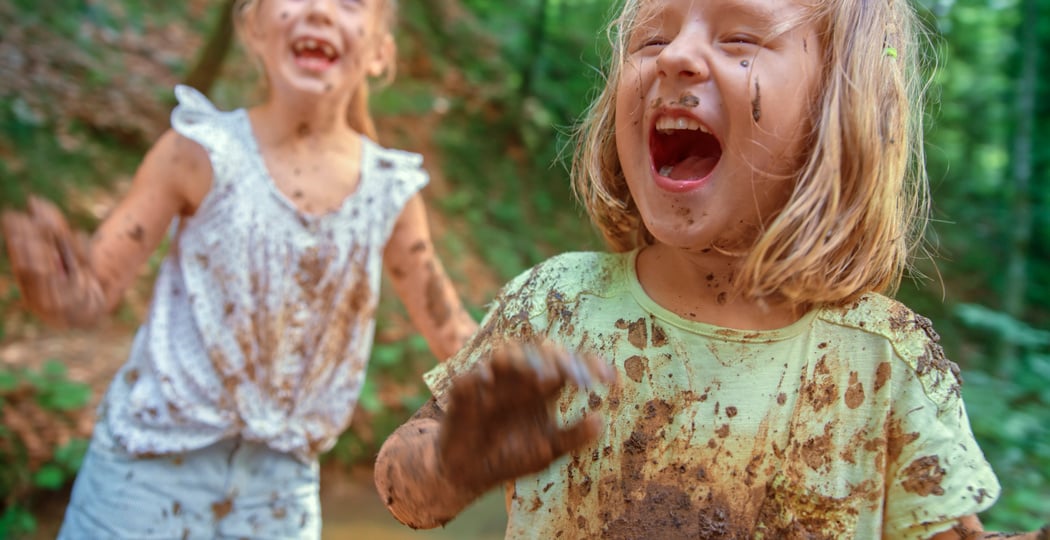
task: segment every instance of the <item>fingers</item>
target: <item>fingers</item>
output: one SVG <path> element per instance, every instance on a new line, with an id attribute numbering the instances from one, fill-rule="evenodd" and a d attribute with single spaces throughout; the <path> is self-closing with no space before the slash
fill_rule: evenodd
<path id="1" fill-rule="evenodd" d="M 563 429 L 557 429 L 550 438 L 551 449 L 554 458 L 591 444 L 601 434 L 602 418 L 598 413 L 592 413 L 577 423 Z"/>

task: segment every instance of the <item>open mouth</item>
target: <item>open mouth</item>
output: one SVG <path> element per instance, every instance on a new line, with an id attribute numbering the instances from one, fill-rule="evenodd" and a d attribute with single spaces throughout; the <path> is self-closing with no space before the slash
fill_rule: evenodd
<path id="1" fill-rule="evenodd" d="M 677 181 L 699 180 L 709 175 L 718 163 L 722 154 L 722 148 L 717 138 L 710 134 L 706 127 L 693 118 L 663 116 L 657 120 L 650 138 L 650 150 L 653 167 L 659 175 Z"/>
<path id="2" fill-rule="evenodd" d="M 319 71 L 325 70 L 332 65 L 339 59 L 339 55 L 335 47 L 331 43 L 316 38 L 306 37 L 295 40 L 292 44 L 292 52 L 298 65 L 310 70 Z"/>

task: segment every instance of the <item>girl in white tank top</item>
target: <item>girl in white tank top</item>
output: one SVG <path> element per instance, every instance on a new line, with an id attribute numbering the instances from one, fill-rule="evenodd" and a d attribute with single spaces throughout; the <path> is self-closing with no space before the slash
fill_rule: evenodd
<path id="1" fill-rule="evenodd" d="M 368 79 L 383 75 L 393 60 L 393 0 L 363 3 L 334 0 L 243 0 L 235 6 L 239 33 L 266 73 L 268 99 L 254 107 L 224 113 L 191 87 L 177 87 L 172 126 L 145 156 L 129 191 L 88 242 L 80 242 L 53 205 L 33 198 L 27 213 L 5 212 L 3 226 L 13 269 L 30 310 L 52 324 L 86 326 L 108 314 L 166 234 L 172 245 L 160 268 L 148 316 L 136 334 L 129 359 L 115 377 L 101 405 L 92 444 L 76 482 L 60 538 L 188 538 L 239 537 L 319 538 L 317 455 L 330 448 L 349 422 L 361 389 L 372 344 L 381 270 L 385 267 L 412 320 L 439 359 L 450 357 L 476 328 L 435 255 L 419 190 L 429 181 L 419 155 L 378 147 L 366 106 Z"/>

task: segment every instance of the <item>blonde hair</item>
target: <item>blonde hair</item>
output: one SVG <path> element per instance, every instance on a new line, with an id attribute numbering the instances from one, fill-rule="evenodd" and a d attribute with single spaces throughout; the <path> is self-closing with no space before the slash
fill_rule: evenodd
<path id="1" fill-rule="evenodd" d="M 347 121 L 349 126 L 356 131 L 374 140 L 378 140 L 378 136 L 374 121 L 369 110 L 369 81 L 364 80 L 359 89 L 355 92 L 347 111 Z M 248 15 L 261 4 L 263 0 L 236 0 L 233 7 L 233 18 L 236 31 L 243 41 L 244 29 Z M 380 27 L 381 33 L 391 33 L 396 23 L 397 5 L 397 0 L 376 0 L 378 4 Z M 382 82 L 387 83 L 393 79 L 395 64 L 392 57 L 389 62 Z"/>
<path id="2" fill-rule="evenodd" d="M 922 125 L 924 82 L 920 76 L 923 31 L 908 0 L 816 0 L 807 5 L 806 20 L 815 23 L 820 42 L 823 67 L 810 131 L 803 137 L 808 153 L 794 177 L 794 190 L 786 204 L 754 241 L 732 281 L 737 291 L 750 298 L 777 297 L 799 304 L 843 304 L 867 292 L 893 292 L 899 284 L 912 253 L 921 246 L 929 211 L 928 186 L 924 165 Z M 627 251 L 653 242 L 630 195 L 619 160 L 615 137 L 615 101 L 628 38 L 638 23 L 641 0 L 627 0 L 619 16 L 610 24 L 609 35 L 614 51 L 605 86 L 590 108 L 576 133 L 576 149 L 572 167 L 573 187 L 612 251 Z"/>

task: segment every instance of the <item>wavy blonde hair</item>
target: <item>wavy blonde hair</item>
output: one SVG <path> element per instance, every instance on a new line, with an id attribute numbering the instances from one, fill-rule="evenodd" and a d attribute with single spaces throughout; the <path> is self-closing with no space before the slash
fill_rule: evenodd
<path id="1" fill-rule="evenodd" d="M 349 126 L 356 131 L 374 140 L 378 140 L 378 136 L 374 121 L 369 110 L 369 96 L 370 90 L 369 81 L 365 80 L 359 89 L 355 92 L 347 112 L 347 121 Z M 245 25 L 252 12 L 258 8 L 264 0 L 236 0 L 233 7 L 233 19 L 236 32 L 244 43 Z M 378 18 L 381 33 L 391 34 L 396 24 L 397 0 L 377 0 Z M 383 78 L 383 83 L 389 83 L 393 79 L 396 65 L 393 58 L 388 58 L 387 70 Z"/>
<path id="2" fill-rule="evenodd" d="M 814 23 L 820 40 L 823 67 L 809 132 L 804 135 L 807 153 L 794 177 L 794 192 L 776 217 L 764 229 L 744 256 L 733 282 L 737 291 L 751 298 L 778 297 L 799 304 L 843 304 L 867 292 L 895 292 L 914 252 L 921 250 L 929 210 L 928 183 L 924 166 L 922 122 L 925 82 L 920 75 L 925 34 L 908 0 L 815 0 L 805 5 L 805 21 Z M 616 92 L 626 57 L 626 43 L 638 22 L 642 0 L 626 0 L 620 15 L 611 22 L 608 32 L 613 51 L 605 86 L 590 107 L 576 133 L 576 149 L 572 165 L 573 188 L 612 251 L 627 251 L 653 242 L 630 195 L 616 148 L 615 131 Z"/>

